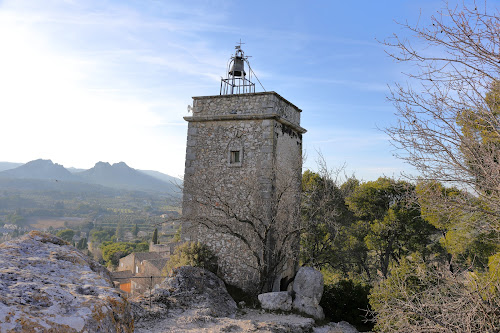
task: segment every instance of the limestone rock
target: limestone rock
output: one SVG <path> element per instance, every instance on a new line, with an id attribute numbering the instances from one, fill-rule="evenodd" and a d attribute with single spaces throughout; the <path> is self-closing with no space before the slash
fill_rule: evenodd
<path id="1" fill-rule="evenodd" d="M 199 315 L 215 317 L 227 317 L 234 318 L 237 308 L 236 302 L 231 297 L 227 291 L 223 281 L 214 274 L 202 268 L 187 266 L 183 266 L 174 270 L 171 277 L 166 278 L 159 286 L 152 291 L 151 301 L 153 310 L 163 308 L 169 311 L 176 310 L 193 310 Z M 142 303 L 147 302 L 149 293 L 145 293 Z"/>
<path id="2" fill-rule="evenodd" d="M 141 321 L 137 323 L 135 333 L 188 333 L 211 332 L 251 332 L 274 333 L 295 333 L 312 332 L 315 323 L 312 318 L 307 318 L 293 314 L 281 314 L 265 312 L 259 310 L 246 308 L 242 311 L 238 312 L 236 318 L 221 317 L 217 318 L 198 314 L 196 311 L 188 310 L 180 314 L 176 314 L 171 311 L 170 315 L 152 320 L 146 321 Z"/>
<path id="3" fill-rule="evenodd" d="M 330 323 L 327 325 L 320 327 L 314 328 L 313 331 L 315 333 L 358 333 L 358 330 L 353 326 L 347 322 L 346 321 L 342 321 L 338 323 Z"/>
<path id="4" fill-rule="evenodd" d="M 293 288 L 295 294 L 295 298 L 292 305 L 294 309 L 312 316 L 317 319 L 324 319 L 324 313 L 319 303 L 323 294 L 324 282 L 322 274 L 318 271 L 311 267 L 301 267 L 297 273 L 294 281 Z"/>
<path id="5" fill-rule="evenodd" d="M 271 292 L 258 295 L 259 302 L 261 303 L 261 307 L 266 310 L 275 310 L 290 311 L 292 307 L 292 297 L 288 292 L 284 291 L 282 292 Z"/>
<path id="6" fill-rule="evenodd" d="M 123 297 L 121 292 L 114 288 L 108 271 L 91 259 L 58 237 L 35 231 L 18 239 L 0 244 L 0 332 L 133 332 L 134 326 L 129 304 Z"/>

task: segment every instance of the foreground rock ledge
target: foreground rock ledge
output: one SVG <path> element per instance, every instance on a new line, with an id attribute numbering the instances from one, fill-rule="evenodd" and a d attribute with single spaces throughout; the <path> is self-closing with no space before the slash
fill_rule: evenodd
<path id="1" fill-rule="evenodd" d="M 0 332 L 134 332 L 134 327 L 129 304 L 122 296 L 121 292 L 114 288 L 108 271 L 61 239 L 49 234 L 34 231 L 18 239 L 0 245 Z"/>

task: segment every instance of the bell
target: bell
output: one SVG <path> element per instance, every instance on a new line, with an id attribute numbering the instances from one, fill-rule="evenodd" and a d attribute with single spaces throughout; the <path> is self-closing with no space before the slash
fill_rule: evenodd
<path id="1" fill-rule="evenodd" d="M 242 57 L 235 57 L 233 63 L 233 64 L 229 72 L 230 75 L 237 77 L 241 77 L 246 75 L 246 73 L 244 70 L 244 61 Z"/>

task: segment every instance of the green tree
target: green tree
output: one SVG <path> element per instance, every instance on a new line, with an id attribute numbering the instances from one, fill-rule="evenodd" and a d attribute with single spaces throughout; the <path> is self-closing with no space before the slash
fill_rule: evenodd
<path id="1" fill-rule="evenodd" d="M 119 263 L 119 259 L 128 255 L 133 252 L 145 252 L 149 249 L 149 245 L 146 243 L 120 242 L 107 241 L 101 244 L 100 247 L 102 251 L 102 255 L 104 260 L 108 266 L 112 267 L 116 267 Z"/>
<path id="2" fill-rule="evenodd" d="M 97 245 L 103 243 L 103 242 L 111 240 L 112 235 L 113 237 L 114 232 L 110 230 L 93 230 L 91 233 L 91 238 L 90 238 L 92 243 Z"/>
<path id="3" fill-rule="evenodd" d="M 21 225 L 22 227 L 25 221 L 26 221 L 24 217 L 17 212 L 15 213 L 9 214 L 7 217 L 7 222 L 11 224 L 13 224 L 20 227 Z"/>
<path id="4" fill-rule="evenodd" d="M 86 250 L 88 248 L 87 239 L 88 238 L 81 238 L 77 244 L 77 249 L 82 250 Z"/>
<path id="5" fill-rule="evenodd" d="M 122 241 L 125 233 L 125 231 L 123 227 L 123 223 L 121 222 L 120 221 L 117 225 L 115 232 L 115 235 L 114 235 L 117 241 Z"/>
<path id="6" fill-rule="evenodd" d="M 354 178 L 349 178 L 341 185 L 337 185 L 341 180 L 339 176 L 342 169 L 334 171 L 328 170 L 324 163 L 320 163 L 319 173 L 306 170 L 303 175 L 302 184 L 302 199 L 301 216 L 306 227 L 301 235 L 301 245 L 300 258 L 303 264 L 315 267 L 319 269 L 327 265 L 340 270 L 347 276 L 349 272 L 353 270 L 353 265 L 360 265 L 359 259 L 366 259 L 365 253 L 361 254 L 356 251 L 361 249 L 350 243 L 352 228 L 352 224 L 356 222 L 352 213 L 348 208 L 344 200 L 360 183 Z M 364 234 L 360 240 L 363 241 Z"/>
<path id="7" fill-rule="evenodd" d="M 445 188 L 442 184 L 435 182 L 420 182 L 416 188 L 418 199 L 423 217 L 440 231 L 441 237 L 439 241 L 444 250 L 449 269 L 453 271 L 453 262 L 469 269 L 472 267 L 484 270 L 488 264 L 488 258 L 498 250 L 498 246 L 491 242 L 492 233 L 485 233 L 477 232 L 474 225 L 480 223 L 484 215 L 477 212 L 464 214 L 463 210 L 455 205 L 453 202 L 459 196 L 468 195 L 461 193 L 457 188 Z M 469 200 L 477 200 L 474 197 Z"/>
<path id="8" fill-rule="evenodd" d="M 360 221 L 367 223 L 368 232 L 364 239 L 368 249 L 374 252 L 379 270 L 384 277 L 388 276 L 390 262 L 398 264 L 402 257 L 414 251 L 425 252 L 426 245 L 430 243 L 430 236 L 437 231 L 431 225 L 421 218 L 419 207 L 408 200 L 414 195 L 414 186 L 406 182 L 381 177 L 376 181 L 366 182 L 357 187 L 347 199 L 349 207 Z"/>
<path id="9" fill-rule="evenodd" d="M 133 233 L 134 237 L 137 237 L 139 230 L 138 225 L 136 222 L 132 230 L 132 235 Z"/>
<path id="10" fill-rule="evenodd" d="M 64 229 L 66 230 L 62 230 L 58 232 L 57 232 L 56 236 L 61 238 L 66 241 L 72 243 L 72 240 L 75 234 L 75 233 L 73 230 L 69 229 Z"/>
<path id="11" fill-rule="evenodd" d="M 182 230 L 182 226 L 179 226 L 172 240 L 174 242 L 180 242 L 181 240 Z"/>
<path id="12" fill-rule="evenodd" d="M 158 229 L 156 228 L 155 227 L 152 238 L 152 243 L 155 244 L 159 244 L 158 237 Z"/>

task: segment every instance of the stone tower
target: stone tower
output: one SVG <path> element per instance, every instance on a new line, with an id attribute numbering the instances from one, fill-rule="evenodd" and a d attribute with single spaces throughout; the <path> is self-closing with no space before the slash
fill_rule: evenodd
<path id="1" fill-rule="evenodd" d="M 188 122 L 188 130 L 184 182 L 182 238 L 186 241 L 199 241 L 211 247 L 218 255 L 220 271 L 227 282 L 250 292 L 278 290 L 286 285 L 285 281 L 295 275 L 299 239 L 302 150 L 302 134 L 307 131 L 300 126 L 301 110 L 275 92 L 251 92 L 234 94 L 234 90 L 241 91 L 231 86 L 231 94 L 221 88 L 221 95 L 213 96 L 193 97 L 192 116 L 183 118 Z M 244 68 L 237 68 L 237 52 L 225 83 L 234 83 L 236 74 L 246 81 Z"/>

